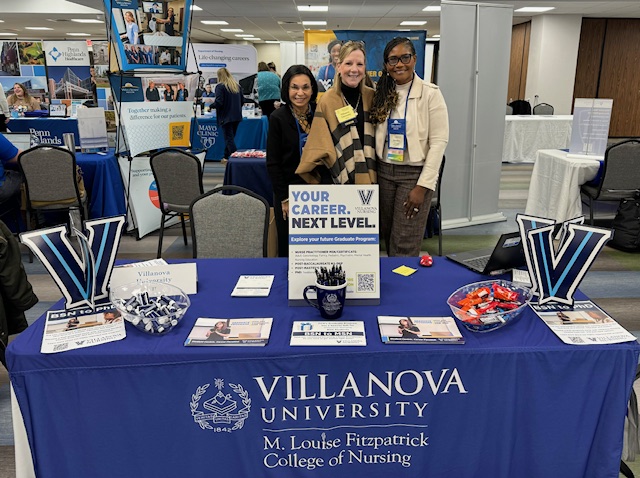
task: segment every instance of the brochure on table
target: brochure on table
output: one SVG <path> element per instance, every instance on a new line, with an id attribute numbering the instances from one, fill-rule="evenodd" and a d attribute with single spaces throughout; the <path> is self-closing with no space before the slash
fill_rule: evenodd
<path id="1" fill-rule="evenodd" d="M 238 280 L 231 294 L 232 297 L 266 297 L 269 295 L 275 276 L 273 275 L 241 275 Z"/>
<path id="2" fill-rule="evenodd" d="M 415 317 L 393 316 L 378 316 L 378 322 L 381 340 L 387 344 L 464 344 L 465 340 L 457 326 L 454 318 L 449 316 L 441 317 Z"/>
<path id="3" fill-rule="evenodd" d="M 303 292 L 306 286 L 316 284 L 315 269 L 339 264 L 346 273 L 347 287 L 346 304 L 378 304 L 380 299 L 379 228 L 379 218 L 378 214 L 379 194 L 377 185 L 296 185 L 289 188 L 289 259 L 288 296 L 290 305 L 304 305 Z"/>
<path id="4" fill-rule="evenodd" d="M 294 321 L 292 331 L 290 342 L 290 346 L 366 346 L 366 337 L 363 321 Z"/>
<path id="5" fill-rule="evenodd" d="M 66 310 L 48 311 L 46 320 L 41 348 L 41 353 L 54 353 L 83 348 L 123 339 L 126 335 L 124 321 L 119 312 L 110 303 L 93 308 L 83 308 L 72 310 Z"/>
<path id="6" fill-rule="evenodd" d="M 590 301 L 576 301 L 572 306 L 556 303 L 552 303 L 541 305 L 533 302 L 529 304 L 537 314 L 564 343 L 572 345 L 610 344 L 635 341 L 636 337 L 628 332 L 606 313 Z"/>
<path id="7" fill-rule="evenodd" d="M 186 346 L 263 346 L 267 344 L 269 339 L 273 318 L 198 318 L 184 344 Z"/>
<path id="8" fill-rule="evenodd" d="M 613 99 L 585 98 L 576 98 L 574 104 L 574 109 L 571 139 L 568 157 L 579 158 L 604 159 L 609 133 L 609 128 L 613 103 Z"/>

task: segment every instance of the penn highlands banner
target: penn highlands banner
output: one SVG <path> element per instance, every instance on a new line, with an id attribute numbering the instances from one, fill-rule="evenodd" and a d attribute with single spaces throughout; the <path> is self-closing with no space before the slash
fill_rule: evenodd
<path id="1" fill-rule="evenodd" d="M 93 85 L 91 77 L 90 62 L 88 47 L 86 41 L 44 41 L 43 45 L 48 81 L 48 87 L 50 98 L 53 102 L 57 100 L 87 100 L 93 98 Z"/>
<path id="2" fill-rule="evenodd" d="M 323 31 L 305 30 L 304 42 L 306 63 L 316 77 L 320 91 L 325 91 L 332 86 L 335 70 L 332 64 L 331 53 L 328 46 L 336 39 L 343 43 L 350 40 L 361 41 L 365 44 L 366 58 L 366 72 L 375 83 L 379 79 L 384 68 L 384 62 L 383 55 L 386 44 L 395 37 L 404 36 L 411 40 L 415 48 L 417 61 L 414 69 L 418 72 L 424 71 L 426 31 L 410 31 L 406 32 L 392 31 L 335 30 L 331 31 Z"/>
<path id="3" fill-rule="evenodd" d="M 169 1 L 113 0 L 104 0 L 107 29 L 112 43 L 115 47 L 120 64 L 111 68 L 126 71 L 143 69 L 184 71 L 186 66 L 186 56 L 191 17 L 190 12 L 192 0 Z"/>

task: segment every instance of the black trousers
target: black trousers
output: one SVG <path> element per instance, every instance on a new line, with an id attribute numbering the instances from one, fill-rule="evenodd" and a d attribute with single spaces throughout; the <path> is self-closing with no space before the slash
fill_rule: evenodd
<path id="1" fill-rule="evenodd" d="M 5 123 L 6 117 L 5 115 L 0 113 L 0 132 L 5 132 L 7 131 L 7 127 Z"/>
<path id="2" fill-rule="evenodd" d="M 237 149 L 235 142 L 235 135 L 239 126 L 239 122 L 232 122 L 221 125 L 225 143 L 224 158 L 229 158 Z"/>

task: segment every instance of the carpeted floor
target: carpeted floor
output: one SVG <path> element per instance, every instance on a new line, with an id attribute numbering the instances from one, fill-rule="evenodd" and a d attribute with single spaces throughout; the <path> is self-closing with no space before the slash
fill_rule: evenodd
<path id="1" fill-rule="evenodd" d="M 637 312 L 640 307 L 640 254 L 625 253 L 605 247 L 580 287 L 585 293 L 630 331 L 640 337 L 640 317 Z M 499 202 L 499 208 L 508 221 L 443 231 L 443 254 L 494 246 L 500 234 L 517 230 L 515 215 L 524 211 L 532 168 L 532 164 L 503 164 Z M 13 435 L 11 425 L 8 378 L 3 368 L 0 372 L 0 478 L 15 478 L 15 467 L 13 455 Z M 60 293 L 42 266 L 36 262 L 25 264 L 28 275 L 41 302 L 27 314 L 30 322 L 35 320 L 60 298 Z M 157 245 L 157 234 L 152 234 L 140 240 L 130 236 L 124 236 L 118 255 L 120 259 L 149 259 L 155 257 Z M 191 248 L 183 245 L 180 227 L 173 227 L 165 235 L 163 258 L 191 258 Z M 224 165 L 217 163 L 207 163 L 205 169 L 205 191 L 223 182 Z M 423 250 L 435 254 L 437 250 L 437 236 L 424 241 Z M 640 461 L 628 465 L 640 477 Z M 611 209 L 603 211 L 610 213 Z"/>

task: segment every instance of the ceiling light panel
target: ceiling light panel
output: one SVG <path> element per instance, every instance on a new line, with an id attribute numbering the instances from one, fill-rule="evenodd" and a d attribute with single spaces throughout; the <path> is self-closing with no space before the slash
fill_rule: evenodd
<path id="1" fill-rule="evenodd" d="M 427 21 L 404 21 L 399 24 L 402 26 L 419 26 L 423 25 L 427 23 Z"/>
<path id="2" fill-rule="evenodd" d="M 314 6 L 310 5 L 302 6 L 304 5 L 300 5 L 298 6 L 297 7 L 298 11 L 305 12 L 327 12 L 328 10 L 328 6 Z"/>
<path id="3" fill-rule="evenodd" d="M 525 7 L 515 10 L 515 12 L 524 13 L 541 13 L 549 11 L 555 9 L 555 7 Z"/>
<path id="4" fill-rule="evenodd" d="M 201 23 L 207 25 L 228 25 L 228 22 L 221 20 L 201 20 Z"/>

